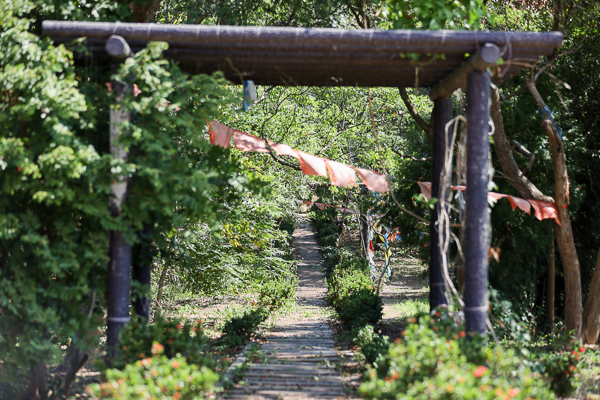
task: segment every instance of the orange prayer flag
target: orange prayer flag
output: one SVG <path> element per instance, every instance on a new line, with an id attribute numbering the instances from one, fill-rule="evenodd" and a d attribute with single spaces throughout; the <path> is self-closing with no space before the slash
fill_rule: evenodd
<path id="1" fill-rule="evenodd" d="M 230 144 L 231 137 L 234 130 L 218 122 L 214 121 L 208 122 L 210 139 L 210 143 L 224 148 L 229 148 Z"/>
<path id="2" fill-rule="evenodd" d="M 264 140 L 255 136 L 242 132 L 236 130 L 233 135 L 234 139 L 234 147 L 244 152 L 254 151 L 255 152 L 269 153 L 269 151 L 266 147 Z"/>
<path id="3" fill-rule="evenodd" d="M 356 186 L 356 174 L 354 168 L 346 164 L 341 163 L 326 159 L 325 161 L 329 174 L 332 184 L 337 186 L 346 187 L 344 188 Z"/>
<path id="4" fill-rule="evenodd" d="M 302 169 L 302 172 L 306 175 L 315 175 L 320 176 L 327 177 L 327 170 L 324 158 L 322 158 L 305 153 L 301 151 L 297 151 L 298 158 Z"/>
<path id="5" fill-rule="evenodd" d="M 385 175 L 369 170 L 358 168 L 355 169 L 369 190 L 380 192 L 388 192 L 388 183 L 387 178 Z"/>
<path id="6" fill-rule="evenodd" d="M 298 158 L 298 156 L 297 151 L 292 148 L 291 147 L 284 144 L 275 143 L 270 141 L 269 140 L 269 144 L 275 151 L 277 155 L 286 155 Z"/>

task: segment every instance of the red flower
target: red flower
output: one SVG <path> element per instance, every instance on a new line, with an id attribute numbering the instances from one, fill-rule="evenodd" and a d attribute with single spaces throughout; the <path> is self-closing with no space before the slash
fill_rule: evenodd
<path id="1" fill-rule="evenodd" d="M 182 325 L 180 324 L 179 325 L 178 323 L 177 328 L 179 331 L 182 327 Z"/>
<path id="2" fill-rule="evenodd" d="M 177 361 L 173 361 L 175 362 L 172 362 L 171 366 L 175 369 L 177 369 L 180 365 Z"/>
<path id="3" fill-rule="evenodd" d="M 460 337 L 464 337 L 466 336 L 466 332 L 464 331 L 460 331 L 459 334 Z"/>
<path id="4" fill-rule="evenodd" d="M 479 366 L 473 371 L 473 375 L 477 378 L 481 378 L 488 370 L 488 368 L 484 366 Z"/>
<path id="5" fill-rule="evenodd" d="M 176 400 L 177 399 L 181 398 L 181 394 L 180 392 L 176 392 L 173 396 Z"/>
<path id="6" fill-rule="evenodd" d="M 508 391 L 508 395 L 512 398 L 512 397 L 516 397 L 520 391 L 520 389 L 518 388 L 513 388 Z"/>
<path id="7" fill-rule="evenodd" d="M 586 350 L 586 348 L 584 347 L 580 347 L 579 351 L 582 353 L 584 353 Z"/>

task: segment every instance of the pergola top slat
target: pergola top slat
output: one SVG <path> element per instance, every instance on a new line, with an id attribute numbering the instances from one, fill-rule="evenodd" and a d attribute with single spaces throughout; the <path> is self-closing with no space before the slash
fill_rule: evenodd
<path id="1" fill-rule="evenodd" d="M 240 78 L 253 80 L 258 84 L 322 86 L 433 86 L 448 75 L 447 70 L 456 68 L 466 60 L 466 55 L 476 53 L 486 42 L 498 46 L 506 63 L 502 68 L 508 68 L 505 78 L 512 76 L 521 68 L 538 60 L 540 56 L 550 54 L 562 45 L 563 33 L 451 31 L 382 30 L 349 30 L 330 28 L 253 27 L 92 22 L 44 21 L 42 27 L 43 33 L 60 43 L 86 36 L 93 54 L 103 53 L 102 45 L 112 35 L 122 36 L 135 52 L 150 41 L 166 41 L 170 46 L 164 57 L 178 61 L 184 70 L 191 73 L 209 73 L 219 70 L 235 83 L 240 83 Z M 389 71 L 389 83 L 381 77 L 379 71 Z M 406 56 L 411 53 L 421 54 L 418 62 Z M 413 68 L 413 73 L 406 73 L 407 66 Z M 340 68 L 340 62 L 347 63 L 346 68 Z"/>

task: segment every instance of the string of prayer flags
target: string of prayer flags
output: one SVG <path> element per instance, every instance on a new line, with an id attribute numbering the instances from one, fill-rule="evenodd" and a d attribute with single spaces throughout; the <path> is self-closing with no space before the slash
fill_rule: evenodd
<path id="1" fill-rule="evenodd" d="M 388 192 L 388 181 L 387 176 L 370 170 L 358 168 L 345 164 L 323 158 L 294 149 L 286 145 L 268 141 L 268 145 L 274 150 L 277 155 L 286 155 L 298 159 L 303 173 L 307 175 L 312 175 L 325 177 L 329 176 L 333 185 L 349 188 L 356 186 L 356 172 L 359 175 L 369 190 L 380 192 Z M 232 136 L 234 140 L 234 147 L 244 152 L 253 152 L 270 153 L 265 140 L 255 136 L 228 127 L 216 121 L 208 121 L 210 143 L 225 148 L 229 148 Z"/>
<path id="2" fill-rule="evenodd" d="M 504 198 L 507 198 L 510 203 L 513 211 L 518 208 L 530 215 L 531 207 L 534 209 L 534 216 L 539 220 L 551 219 L 559 225 L 561 225 L 555 203 L 550 203 L 536 200 L 524 199 L 505 194 L 493 192 L 488 192 L 488 197 L 497 200 Z M 431 182 L 417 182 L 420 188 L 424 198 L 428 201 L 431 197 Z M 464 191 L 466 190 L 466 186 L 452 186 L 449 187 L 453 190 Z"/>

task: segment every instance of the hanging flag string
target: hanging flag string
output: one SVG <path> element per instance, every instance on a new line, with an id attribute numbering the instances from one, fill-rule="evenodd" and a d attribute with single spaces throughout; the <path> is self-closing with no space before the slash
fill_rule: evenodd
<path id="1" fill-rule="evenodd" d="M 315 156 L 292 148 L 286 145 L 268 141 L 269 145 L 279 155 L 287 155 L 297 158 L 305 175 L 329 176 L 332 184 L 336 186 L 347 187 L 356 187 L 356 174 L 358 174 L 369 190 L 380 192 L 388 192 L 388 180 L 386 175 L 373 171 L 360 168 Z M 229 148 L 232 136 L 234 140 L 234 148 L 247 152 L 251 151 L 266 153 L 270 152 L 264 140 L 255 136 L 230 128 L 216 121 L 208 121 L 210 143 L 225 148 Z"/>
<path id="2" fill-rule="evenodd" d="M 551 219 L 559 225 L 561 225 L 556 207 L 556 203 L 552 203 L 535 200 L 524 199 L 505 194 L 493 192 L 488 192 L 488 197 L 495 201 L 503 198 L 507 198 L 511 205 L 513 211 L 518 208 L 527 213 L 530 214 L 531 207 L 533 207 L 535 217 L 539 220 Z M 417 182 L 420 188 L 424 198 L 428 201 L 431 197 L 431 182 Z M 456 190 L 461 192 L 466 190 L 466 186 L 451 186 L 451 189 Z"/>

